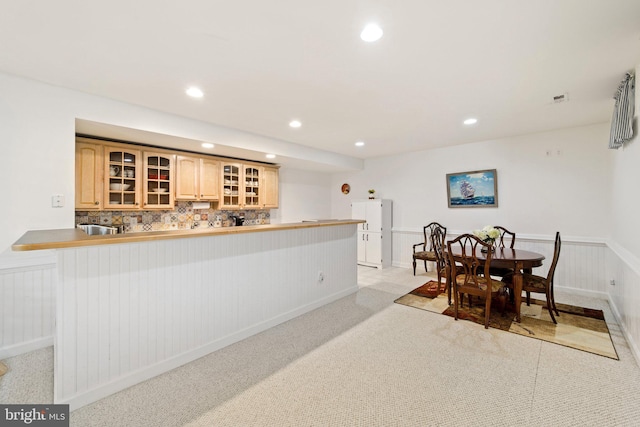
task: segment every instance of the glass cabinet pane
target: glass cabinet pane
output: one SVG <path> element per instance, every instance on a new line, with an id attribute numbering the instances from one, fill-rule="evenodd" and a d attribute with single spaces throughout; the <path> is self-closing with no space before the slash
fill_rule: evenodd
<path id="1" fill-rule="evenodd" d="M 171 194 L 171 181 L 173 173 L 172 168 L 172 159 L 166 155 L 149 154 L 145 153 L 146 169 L 145 207 L 154 207 L 169 208 L 173 207 L 173 198 Z"/>

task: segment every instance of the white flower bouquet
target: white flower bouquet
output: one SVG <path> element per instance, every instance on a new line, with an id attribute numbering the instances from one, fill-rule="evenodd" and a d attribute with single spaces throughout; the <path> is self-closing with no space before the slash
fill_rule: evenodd
<path id="1" fill-rule="evenodd" d="M 500 237 L 500 231 L 493 227 L 488 225 L 483 228 L 484 229 L 478 230 L 474 230 L 473 233 L 476 237 L 480 238 L 483 241 L 487 243 L 493 244 L 496 239 Z"/>

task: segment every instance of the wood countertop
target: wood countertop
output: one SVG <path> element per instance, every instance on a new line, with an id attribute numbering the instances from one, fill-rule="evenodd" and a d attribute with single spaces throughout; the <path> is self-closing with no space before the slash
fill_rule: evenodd
<path id="1" fill-rule="evenodd" d="M 61 229 L 28 231 L 12 245 L 12 251 L 26 251 L 93 246 L 112 244 L 146 242 L 158 240 L 163 240 L 222 235 L 262 232 L 331 226 L 364 223 L 364 220 L 357 220 L 348 219 L 344 220 L 326 220 L 295 223 L 213 228 L 166 231 L 140 232 L 109 235 L 88 235 L 80 229 Z"/>

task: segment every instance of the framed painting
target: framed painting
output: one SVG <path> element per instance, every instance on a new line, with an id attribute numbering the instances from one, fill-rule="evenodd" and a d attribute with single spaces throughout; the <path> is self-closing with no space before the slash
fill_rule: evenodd
<path id="1" fill-rule="evenodd" d="M 496 169 L 484 170 L 446 174 L 448 206 L 450 208 L 473 207 L 498 207 L 498 197 L 497 174 Z"/>

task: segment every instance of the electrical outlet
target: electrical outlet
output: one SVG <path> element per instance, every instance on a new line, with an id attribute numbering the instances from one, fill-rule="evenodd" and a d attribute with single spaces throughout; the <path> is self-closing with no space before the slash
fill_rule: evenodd
<path id="1" fill-rule="evenodd" d="M 318 274 L 318 282 L 321 283 L 324 281 L 324 274 L 321 270 Z"/>
<path id="2" fill-rule="evenodd" d="M 610 281 L 610 285 L 612 286 L 616 286 L 614 285 L 616 284 L 614 279 L 611 279 Z"/>

